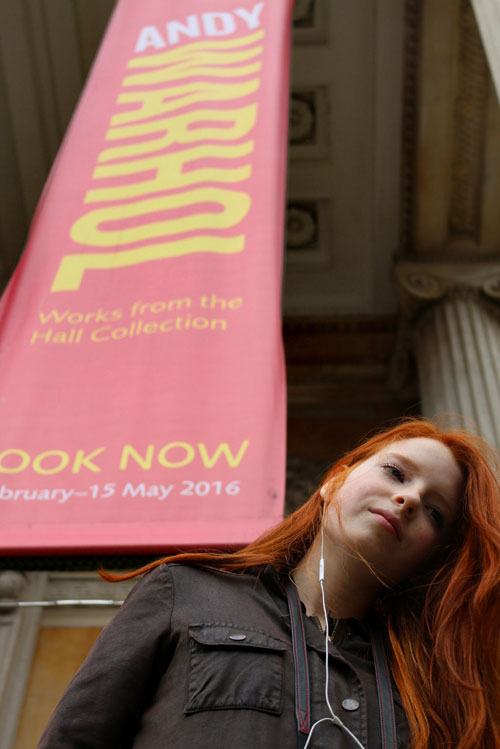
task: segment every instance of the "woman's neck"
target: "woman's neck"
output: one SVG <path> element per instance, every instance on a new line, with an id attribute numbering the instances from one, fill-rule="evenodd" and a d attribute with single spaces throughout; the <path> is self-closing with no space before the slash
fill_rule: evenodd
<path id="1" fill-rule="evenodd" d="M 330 548 L 324 563 L 324 586 L 327 611 L 335 618 L 352 618 L 363 619 L 384 587 L 363 561 L 347 548 Z M 325 624 L 319 576 L 319 566 L 321 555 L 321 542 L 317 538 L 292 574 L 301 600 L 305 605 L 307 615 L 315 615 L 323 625 Z"/>

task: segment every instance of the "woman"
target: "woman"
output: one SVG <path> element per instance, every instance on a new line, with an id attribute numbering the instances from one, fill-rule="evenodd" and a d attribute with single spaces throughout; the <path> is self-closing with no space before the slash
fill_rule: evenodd
<path id="1" fill-rule="evenodd" d="M 476 437 L 457 431 L 440 431 L 435 425 L 410 419 L 368 440 L 334 465 L 318 491 L 302 507 L 267 534 L 240 551 L 230 554 L 185 554 L 161 559 L 127 575 L 102 574 L 105 579 L 118 580 L 148 572 L 102 634 L 60 703 L 39 744 L 39 749 L 196 747 L 225 749 L 231 747 L 388 747 L 486 749 L 500 747 L 500 655 L 498 629 L 500 618 L 500 495 L 498 477 L 488 448 Z"/>

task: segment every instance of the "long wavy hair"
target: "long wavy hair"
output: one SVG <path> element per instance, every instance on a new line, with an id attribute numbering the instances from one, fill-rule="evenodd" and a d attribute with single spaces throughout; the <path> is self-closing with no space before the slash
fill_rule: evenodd
<path id="1" fill-rule="evenodd" d="M 496 453 L 477 437 L 459 430 L 442 430 L 434 424 L 418 419 L 408 419 L 374 436 L 342 457 L 330 470 L 323 480 L 339 487 L 353 468 L 397 440 L 420 437 L 435 439 L 450 449 L 464 476 L 464 491 L 461 516 L 452 542 L 444 549 L 432 571 L 427 570 L 418 582 L 414 580 L 389 593 L 381 603 L 386 618 L 389 656 L 395 681 L 399 689 L 411 730 L 413 749 L 492 749 L 500 747 L 500 475 Z M 101 576 L 109 582 L 132 578 L 166 562 L 180 562 L 239 572 L 271 563 L 283 576 L 294 570 L 315 539 L 321 526 L 324 501 L 319 488 L 307 502 L 278 525 L 244 548 L 233 553 L 183 553 L 162 558 L 129 573 L 117 574 L 101 571 Z"/>

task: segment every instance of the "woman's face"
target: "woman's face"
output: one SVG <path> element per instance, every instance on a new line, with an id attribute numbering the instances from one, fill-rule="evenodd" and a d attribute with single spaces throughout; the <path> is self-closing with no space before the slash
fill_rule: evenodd
<path id="1" fill-rule="evenodd" d="M 405 580 L 428 563 L 439 548 L 450 540 L 460 511 L 463 488 L 462 472 L 448 447 L 434 439 L 419 437 L 394 442 L 352 470 L 336 494 L 336 501 L 340 514 L 340 523 L 336 507 L 331 506 L 328 515 L 327 532 L 334 542 L 355 547 L 386 582 L 392 585 Z M 321 492 L 328 495 L 328 484 Z"/>

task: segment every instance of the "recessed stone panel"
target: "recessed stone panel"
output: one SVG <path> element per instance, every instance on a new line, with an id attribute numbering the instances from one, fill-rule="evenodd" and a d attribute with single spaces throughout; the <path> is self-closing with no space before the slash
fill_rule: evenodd
<path id="1" fill-rule="evenodd" d="M 294 43 L 321 44 L 327 42 L 327 21 L 331 0 L 295 0 L 293 15 L 293 39 Z"/>

